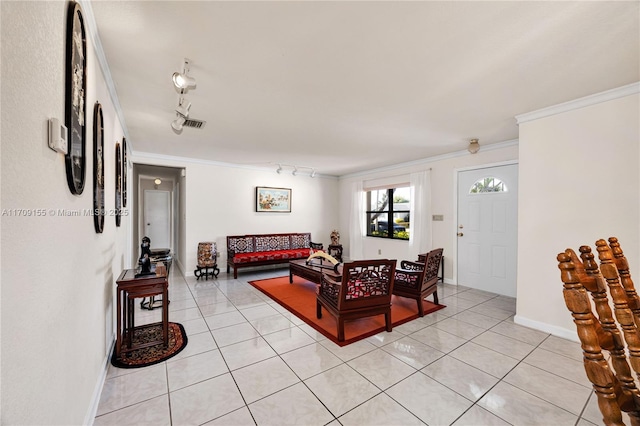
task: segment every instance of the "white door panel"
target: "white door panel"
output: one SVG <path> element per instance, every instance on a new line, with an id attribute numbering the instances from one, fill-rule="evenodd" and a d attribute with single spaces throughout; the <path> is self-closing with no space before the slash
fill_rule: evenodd
<path id="1" fill-rule="evenodd" d="M 151 248 L 171 248 L 171 215 L 170 192 L 159 190 L 144 190 L 144 223 L 145 235 L 151 239 Z"/>
<path id="2" fill-rule="evenodd" d="M 515 297 L 516 293 L 517 231 L 517 195 L 518 183 L 517 164 L 459 172 L 458 180 L 458 284 L 509 296 Z M 505 184 L 507 191 L 491 192 L 469 193 L 474 183 L 488 177 L 497 178 Z"/>

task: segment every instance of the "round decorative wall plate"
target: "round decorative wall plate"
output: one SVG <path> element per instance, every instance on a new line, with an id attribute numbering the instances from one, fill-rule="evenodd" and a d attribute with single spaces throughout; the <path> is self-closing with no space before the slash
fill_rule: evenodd
<path id="1" fill-rule="evenodd" d="M 86 36 L 82 11 L 79 3 L 71 2 L 69 8 L 69 16 L 67 32 L 66 71 L 66 104 L 65 121 L 68 131 L 68 152 L 65 157 L 67 180 L 71 193 L 79 195 L 83 192 L 85 180 L 86 148 L 85 138 L 86 106 Z"/>
<path id="2" fill-rule="evenodd" d="M 104 139 L 103 116 L 101 104 L 97 101 L 94 108 L 94 127 L 93 146 L 94 150 L 93 171 L 94 178 L 93 199 L 93 207 L 94 225 L 96 233 L 102 233 L 104 228 L 105 212 L 104 177 Z"/>

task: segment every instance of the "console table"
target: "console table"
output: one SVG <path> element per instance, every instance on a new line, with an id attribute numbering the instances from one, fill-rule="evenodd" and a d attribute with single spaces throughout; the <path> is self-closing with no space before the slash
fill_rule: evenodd
<path id="1" fill-rule="evenodd" d="M 137 269 L 124 269 L 117 280 L 117 322 L 115 354 L 117 359 L 127 352 L 145 347 L 156 345 L 161 343 L 168 347 L 169 334 L 168 329 L 168 280 L 166 276 L 147 275 L 136 277 Z M 134 299 L 162 295 L 162 322 L 135 327 L 134 308 Z M 158 325 L 162 324 L 162 339 L 135 346 L 132 339 L 135 330 Z M 126 341 L 126 350 L 122 347 Z"/>

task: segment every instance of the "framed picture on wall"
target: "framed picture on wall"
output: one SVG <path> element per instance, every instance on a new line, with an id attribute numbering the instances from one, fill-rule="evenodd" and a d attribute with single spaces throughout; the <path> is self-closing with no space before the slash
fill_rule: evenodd
<path id="1" fill-rule="evenodd" d="M 286 213 L 291 212 L 291 189 L 286 188 L 256 187 L 256 193 L 255 197 L 256 203 L 256 212 L 284 212 Z"/>
<path id="2" fill-rule="evenodd" d="M 123 159 L 122 163 L 123 167 L 122 174 L 122 206 L 123 208 L 127 206 L 127 174 L 128 170 L 127 155 L 127 145 L 126 138 L 123 137 L 122 148 L 122 155 Z"/>
<path id="3" fill-rule="evenodd" d="M 122 161 L 121 148 L 120 143 L 116 142 L 115 151 L 115 216 L 116 226 L 119 227 L 121 223 L 122 194 Z"/>
<path id="4" fill-rule="evenodd" d="M 68 151 L 65 156 L 66 172 L 68 185 L 72 194 L 80 195 L 83 191 L 85 180 L 86 150 L 86 133 L 85 129 L 86 117 L 86 51 L 86 37 L 83 14 L 80 5 L 75 2 L 70 2 L 68 17 L 66 60 L 66 100 L 65 123 L 68 130 Z"/>
<path id="5" fill-rule="evenodd" d="M 94 150 L 93 169 L 94 177 L 93 200 L 93 206 L 94 226 L 96 233 L 103 233 L 105 214 L 104 178 L 104 133 L 102 108 L 100 103 L 96 102 L 94 109 L 94 127 L 93 146 Z"/>

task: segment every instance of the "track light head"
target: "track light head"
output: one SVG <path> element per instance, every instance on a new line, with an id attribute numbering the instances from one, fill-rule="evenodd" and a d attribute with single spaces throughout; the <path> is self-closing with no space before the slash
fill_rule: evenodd
<path id="1" fill-rule="evenodd" d="M 193 88 L 196 86 L 196 82 L 194 78 L 182 73 L 175 72 L 172 77 L 174 85 L 179 89 L 184 89 Z"/>
<path id="2" fill-rule="evenodd" d="M 275 171 L 279 174 L 281 174 L 282 170 L 283 170 L 281 165 L 279 163 L 278 165 L 278 169 Z"/>
<path id="3" fill-rule="evenodd" d="M 296 166 L 294 166 L 294 170 L 292 171 L 292 175 L 295 176 L 296 176 L 298 171 Z"/>
<path id="4" fill-rule="evenodd" d="M 181 115 L 179 115 L 171 124 L 172 129 L 175 131 L 179 133 L 183 130 L 183 126 L 186 121 L 185 117 Z"/>
<path id="5" fill-rule="evenodd" d="M 174 72 L 172 78 L 173 82 L 176 87 L 182 91 L 191 88 L 195 88 L 196 84 L 195 78 L 188 76 L 189 70 L 189 60 L 185 58 L 184 61 L 183 72 Z"/>
<path id="6" fill-rule="evenodd" d="M 316 172 L 315 169 L 313 169 L 310 175 L 311 178 L 314 178 L 316 176 Z"/>

